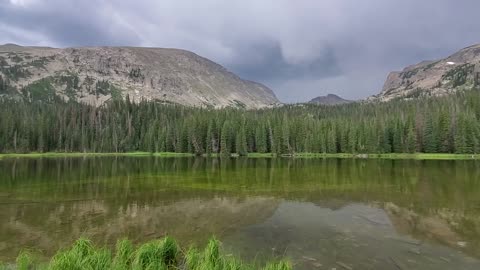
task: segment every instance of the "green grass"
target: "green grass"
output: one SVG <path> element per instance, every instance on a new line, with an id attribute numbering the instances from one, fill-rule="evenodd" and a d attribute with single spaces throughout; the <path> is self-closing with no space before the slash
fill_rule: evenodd
<path id="1" fill-rule="evenodd" d="M 461 160 L 476 159 L 480 159 L 480 155 L 478 154 L 456 154 L 436 153 L 418 153 L 414 154 L 384 154 L 379 156 L 379 158 L 394 159 L 417 159 L 426 160 L 430 159 L 435 160 Z"/>
<path id="2" fill-rule="evenodd" d="M 457 154 L 435 153 L 400 153 L 378 154 L 372 154 L 330 153 L 297 153 L 290 155 L 279 155 L 272 153 L 248 153 L 247 158 L 274 158 L 278 157 L 287 158 L 352 158 L 375 159 L 405 159 L 428 160 L 465 160 L 480 159 L 480 154 Z M 0 158 L 40 158 L 44 157 L 48 158 L 65 157 L 79 157 L 102 156 L 144 156 L 167 157 L 194 157 L 196 154 L 188 153 L 162 152 L 153 153 L 145 152 L 106 153 L 78 152 L 67 153 L 69 152 L 48 152 L 44 153 L 12 153 L 0 154 Z M 220 154 L 212 154 L 210 155 L 202 155 L 205 157 L 213 157 L 217 158 L 223 156 Z M 235 154 L 232 154 L 231 157 L 239 157 Z"/>
<path id="3" fill-rule="evenodd" d="M 11 269 L 26 270 L 30 269 L 63 270 L 68 269 L 75 270 L 92 269 L 101 270 L 105 269 L 124 270 L 130 269 L 135 270 L 159 270 L 166 269 L 205 270 L 247 270 L 254 269 L 277 270 L 289 270 L 293 268 L 290 263 L 286 261 L 274 262 L 268 263 L 265 267 L 261 267 L 243 262 L 231 256 L 226 256 L 221 253 L 220 248 L 220 242 L 214 238 L 209 241 L 206 247 L 202 250 L 192 247 L 185 252 L 181 250 L 174 239 L 170 237 L 165 238 L 148 242 L 136 248 L 133 245 L 129 240 L 123 239 L 118 241 L 114 253 L 107 249 L 94 246 L 90 240 L 81 238 L 74 243 L 70 248 L 58 251 L 48 262 L 42 262 L 35 256 L 28 252 L 21 252 L 18 257 L 14 265 L 0 265 L 0 269 Z"/>
<path id="4" fill-rule="evenodd" d="M 248 152 L 247 157 L 252 158 L 267 158 L 276 157 L 276 155 L 272 153 L 249 153 Z"/>
<path id="5" fill-rule="evenodd" d="M 357 158 L 380 159 L 405 159 L 428 160 L 463 160 L 480 159 L 480 154 L 459 154 L 437 153 L 400 153 L 378 154 L 359 154 L 339 153 L 335 154 L 323 153 L 297 153 L 291 157 L 302 158 Z"/>
<path id="6" fill-rule="evenodd" d="M 151 155 L 159 157 L 191 157 L 195 156 L 195 154 L 189 153 L 184 153 L 166 152 L 159 152 L 155 153 L 151 153 Z"/>
<path id="7" fill-rule="evenodd" d="M 249 158 L 268 158 L 277 157 L 277 155 L 273 153 L 248 153 L 247 156 Z M 216 158 L 225 157 L 225 155 L 214 153 L 213 154 L 205 155 L 202 156 L 207 157 L 212 157 Z M 239 157 L 239 155 L 234 153 L 233 153 L 229 156 L 234 157 Z"/>
<path id="8" fill-rule="evenodd" d="M 456 154 L 434 153 L 400 153 L 378 154 L 363 154 L 341 153 L 297 153 L 289 155 L 283 154 L 284 155 L 279 155 L 272 153 L 248 153 L 247 157 L 252 158 L 273 158 L 277 157 L 288 158 L 352 158 L 385 159 L 405 159 L 428 160 L 463 160 L 480 159 L 480 154 Z M 218 153 L 210 156 L 213 157 L 222 157 Z"/>
<path id="9" fill-rule="evenodd" d="M 186 153 L 160 152 L 162 153 L 138 152 L 112 153 L 104 153 L 82 152 L 55 152 L 37 153 L 14 153 L 0 154 L 0 159 L 3 158 L 40 158 L 44 157 L 47 158 L 70 157 L 83 157 L 106 156 L 145 156 L 168 157 L 189 157 L 194 156 L 194 154 Z"/>

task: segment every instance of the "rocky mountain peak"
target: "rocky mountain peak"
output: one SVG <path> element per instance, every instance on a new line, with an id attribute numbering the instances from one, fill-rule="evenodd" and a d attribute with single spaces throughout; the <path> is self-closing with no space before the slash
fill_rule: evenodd
<path id="1" fill-rule="evenodd" d="M 315 98 L 308 102 L 311 103 L 325 105 L 332 105 L 343 104 L 353 102 L 342 98 L 337 95 L 333 94 L 328 94 L 325 96 L 320 96 Z"/>
<path id="2" fill-rule="evenodd" d="M 393 72 L 389 74 L 380 94 L 373 98 L 383 101 L 387 101 L 396 98 L 413 98 L 423 96 L 435 96 L 453 93 L 457 91 L 472 89 L 480 85 L 479 74 L 480 76 L 480 44 L 465 48 L 457 52 L 446 58 L 434 61 L 424 61 L 412 66 L 407 67 L 401 71 Z"/>
<path id="3" fill-rule="evenodd" d="M 99 105 L 113 99 L 124 98 L 128 95 L 132 101 L 153 100 L 168 103 L 176 103 L 191 106 L 200 106 L 219 107 L 232 106 L 248 108 L 258 108 L 280 104 L 272 90 L 261 84 L 241 79 L 220 65 L 192 52 L 177 49 L 127 47 L 89 47 L 60 49 L 37 47 L 25 47 L 9 44 L 0 46 L 0 95 L 7 95 L 30 100 L 59 98 Z"/>

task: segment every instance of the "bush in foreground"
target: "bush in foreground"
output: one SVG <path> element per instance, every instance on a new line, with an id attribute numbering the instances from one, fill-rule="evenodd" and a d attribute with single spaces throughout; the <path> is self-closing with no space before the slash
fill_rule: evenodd
<path id="1" fill-rule="evenodd" d="M 137 248 L 127 239 L 118 240 L 114 254 L 109 249 L 95 247 L 90 240 L 84 238 L 80 238 L 68 249 L 59 251 L 49 262 L 45 263 L 41 262 L 31 254 L 27 252 L 22 252 L 18 257 L 15 265 L 0 265 L 0 269 L 37 270 L 80 270 L 89 269 L 102 270 L 106 269 L 121 270 L 161 270 L 166 269 L 205 270 L 228 270 L 259 269 L 256 266 L 244 263 L 233 257 L 221 255 L 219 248 L 219 241 L 212 237 L 203 251 L 196 248 L 192 247 L 185 252 L 181 250 L 174 239 L 166 236 L 165 238 L 145 243 Z M 281 262 L 269 263 L 262 269 L 269 270 L 288 270 L 293 269 L 288 262 L 280 261 Z"/>

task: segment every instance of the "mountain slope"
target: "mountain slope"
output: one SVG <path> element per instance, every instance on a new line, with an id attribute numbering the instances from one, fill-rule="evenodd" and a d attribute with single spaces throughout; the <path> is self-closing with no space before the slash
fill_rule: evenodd
<path id="1" fill-rule="evenodd" d="M 93 47 L 60 49 L 37 47 L 24 47 L 12 44 L 0 45 L 0 95 L 9 95 L 31 100 L 40 99 L 51 99 L 56 97 L 99 105 L 111 99 L 125 98 L 127 94 L 132 101 L 155 100 L 170 103 L 177 103 L 192 106 L 210 106 L 217 107 L 234 106 L 250 108 L 260 108 L 279 103 L 273 92 L 261 84 L 244 80 L 214 62 L 188 51 L 176 49 L 125 47 Z"/>
<path id="2" fill-rule="evenodd" d="M 308 102 L 310 103 L 324 105 L 335 105 L 349 103 L 353 101 L 347 100 L 346 100 L 334 94 L 329 94 L 325 96 L 320 96 L 315 98 Z"/>
<path id="3" fill-rule="evenodd" d="M 379 100 L 386 101 L 396 98 L 412 98 L 422 96 L 437 96 L 455 92 L 461 90 L 465 90 L 472 89 L 480 85 L 480 44 L 465 48 L 447 58 L 435 61 L 424 61 L 418 64 L 407 67 L 403 71 L 390 73 L 380 94 L 374 97 Z"/>

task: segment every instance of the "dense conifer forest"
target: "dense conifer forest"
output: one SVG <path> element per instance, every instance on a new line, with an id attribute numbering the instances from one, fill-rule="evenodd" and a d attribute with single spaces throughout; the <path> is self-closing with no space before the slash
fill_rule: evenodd
<path id="1" fill-rule="evenodd" d="M 136 151 L 192 153 L 200 155 L 217 153 L 227 155 L 233 153 L 244 155 L 248 153 L 275 153 L 280 154 L 315 153 L 480 153 L 480 91 L 468 91 L 449 96 L 405 101 L 399 100 L 382 103 L 355 103 L 335 106 L 303 105 L 286 105 L 281 107 L 258 110 L 195 108 L 151 102 L 131 103 L 128 98 L 124 101 L 113 101 L 107 105 L 99 108 L 77 103 L 70 103 L 59 100 L 29 102 L 6 100 L 0 101 L 0 153 L 51 152 L 125 152 Z"/>

